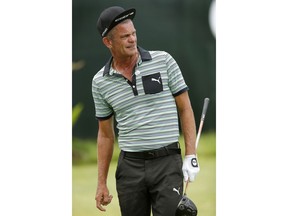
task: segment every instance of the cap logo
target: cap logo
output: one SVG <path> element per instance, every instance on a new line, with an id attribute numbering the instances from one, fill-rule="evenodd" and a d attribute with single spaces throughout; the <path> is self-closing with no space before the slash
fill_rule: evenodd
<path id="1" fill-rule="evenodd" d="M 130 13 L 119 18 L 114 21 L 115 22 L 116 22 L 120 21 L 128 17 L 129 16 L 133 15 L 135 13 L 133 12 Z"/>
<path id="2" fill-rule="evenodd" d="M 107 27 L 106 27 L 102 34 L 102 36 L 104 36 L 108 29 Z"/>

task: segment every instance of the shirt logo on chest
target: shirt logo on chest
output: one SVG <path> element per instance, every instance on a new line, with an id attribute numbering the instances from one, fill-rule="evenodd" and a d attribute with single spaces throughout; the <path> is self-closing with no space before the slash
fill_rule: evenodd
<path id="1" fill-rule="evenodd" d="M 144 89 L 145 94 L 154 94 L 159 93 L 163 91 L 163 85 L 161 76 L 160 72 L 152 74 L 151 74 L 144 76 L 142 76 L 142 81 Z"/>
<path id="2" fill-rule="evenodd" d="M 157 78 L 159 79 L 153 78 L 151 78 L 151 81 L 155 81 L 159 83 L 160 85 L 161 83 L 160 79 L 161 81 L 161 77 Z"/>

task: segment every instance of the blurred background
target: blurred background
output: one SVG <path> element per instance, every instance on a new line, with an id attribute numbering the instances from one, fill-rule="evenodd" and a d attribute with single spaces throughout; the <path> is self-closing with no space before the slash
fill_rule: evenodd
<path id="1" fill-rule="evenodd" d="M 163 50 L 169 52 L 177 62 L 189 87 L 189 94 L 195 117 L 197 129 L 199 125 L 204 99 L 209 96 L 210 101 L 198 150 L 200 165 L 202 170 L 196 182 L 192 184 L 191 189 L 188 193 L 199 209 L 199 215 L 211 216 L 215 215 L 216 209 L 216 159 L 216 51 L 215 20 L 215 1 L 209 0 L 144 0 L 123 1 L 107 0 L 103 1 L 83 0 L 72 0 L 72 7 L 72 102 L 72 126 L 72 169 L 73 173 L 72 180 L 72 196 L 73 216 L 90 216 L 101 214 L 96 208 L 94 199 L 97 182 L 97 156 L 96 152 L 98 123 L 96 119 L 91 89 L 92 78 L 104 65 L 110 57 L 110 52 L 103 44 L 96 27 L 97 18 L 106 7 L 118 5 L 126 9 L 131 8 L 136 8 L 136 15 L 133 21 L 137 31 L 138 45 L 147 50 Z M 109 187 L 114 199 L 107 209 L 106 215 L 116 216 L 120 215 L 116 192 L 114 175 L 119 151 L 115 142 L 115 149 L 108 178 Z M 183 146 L 183 139 L 181 135 L 180 139 Z"/>

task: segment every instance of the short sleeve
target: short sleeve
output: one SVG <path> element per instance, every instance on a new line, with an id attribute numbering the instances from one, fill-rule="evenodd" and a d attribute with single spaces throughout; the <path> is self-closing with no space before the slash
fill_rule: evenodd
<path id="1" fill-rule="evenodd" d="M 173 57 L 168 53 L 167 53 L 166 57 L 166 61 L 168 77 L 168 84 L 174 97 L 188 90 L 188 86 L 186 84 L 181 71 L 177 63 Z"/>
<path id="2" fill-rule="evenodd" d="M 94 78 L 92 81 L 92 94 L 94 102 L 95 112 L 95 116 L 98 120 L 102 120 L 109 119 L 113 114 L 113 110 L 111 106 L 106 101 L 101 93 L 100 86 L 101 85 L 97 84 L 97 80 L 94 76 Z"/>

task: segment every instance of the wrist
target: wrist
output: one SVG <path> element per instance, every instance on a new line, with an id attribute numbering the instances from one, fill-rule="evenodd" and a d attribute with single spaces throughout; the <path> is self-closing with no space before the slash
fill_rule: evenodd
<path id="1" fill-rule="evenodd" d="M 107 183 L 107 179 L 105 178 L 100 178 L 99 176 L 98 181 L 98 185 L 106 185 Z"/>
<path id="2" fill-rule="evenodd" d="M 193 148 L 188 148 L 190 149 L 187 148 L 185 152 L 185 155 L 196 155 L 196 150 Z"/>
<path id="3" fill-rule="evenodd" d="M 185 155 L 185 158 L 189 159 L 194 158 L 198 157 L 197 156 L 196 154 L 188 154 L 190 155 Z"/>

